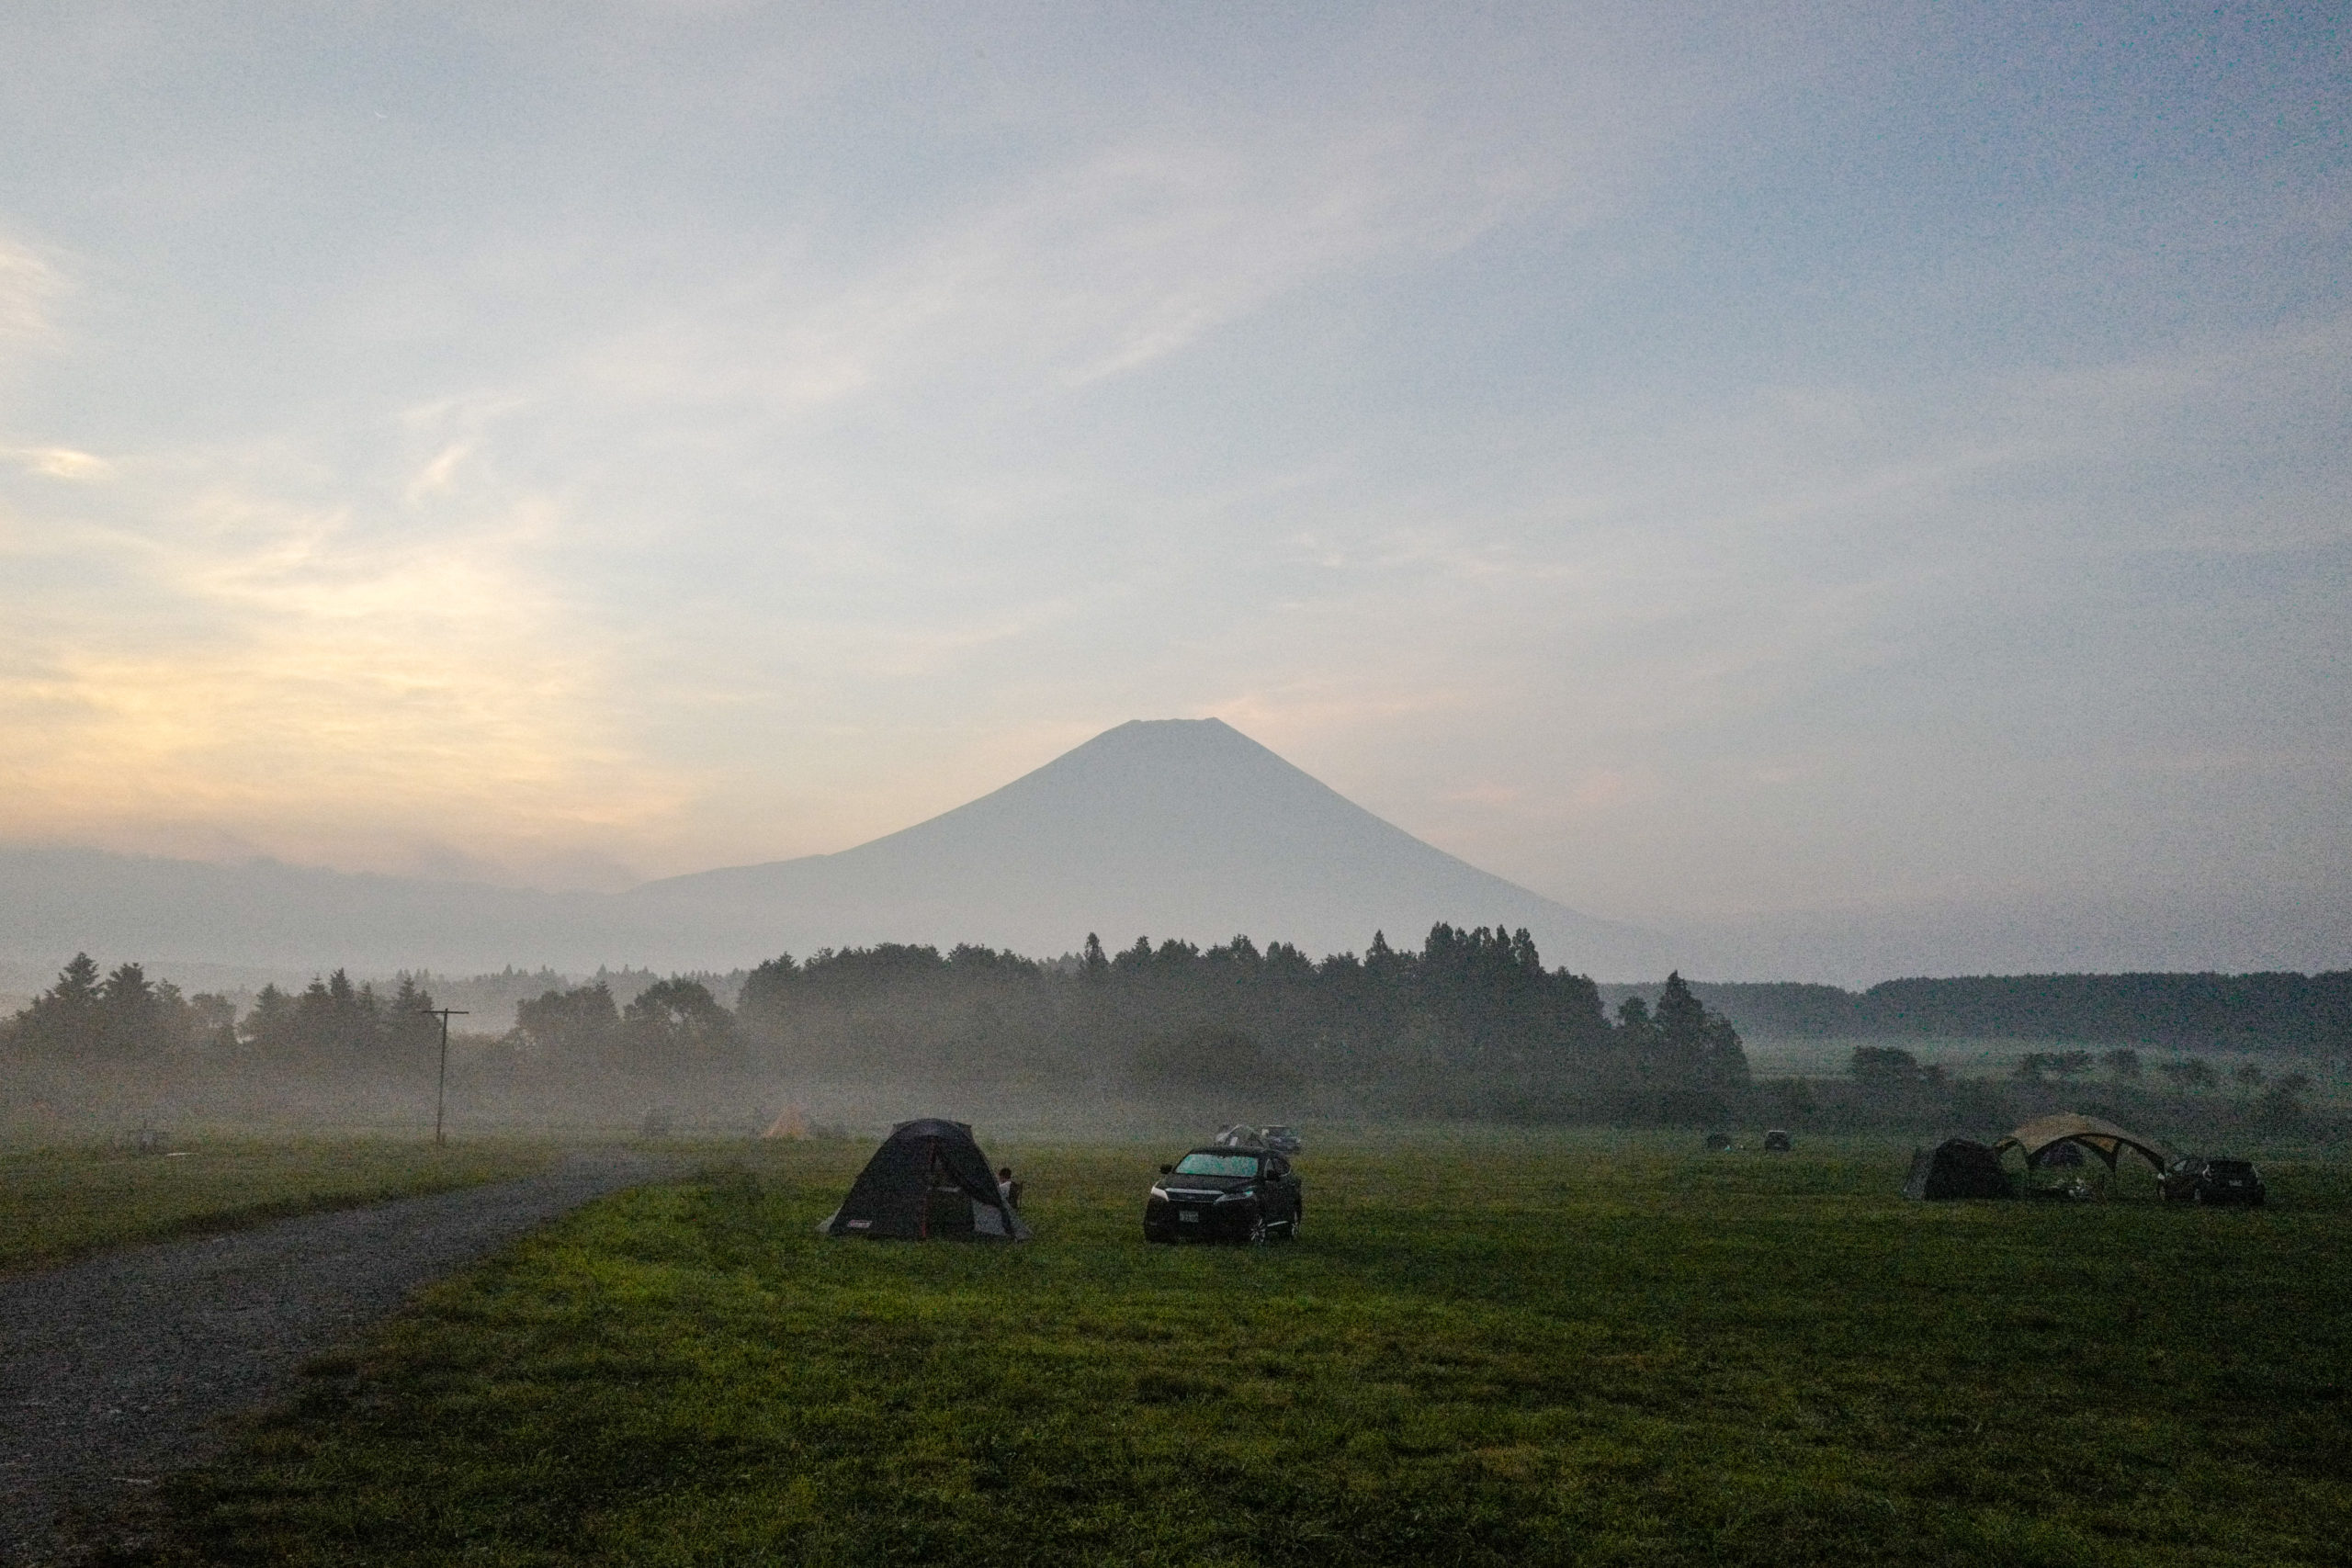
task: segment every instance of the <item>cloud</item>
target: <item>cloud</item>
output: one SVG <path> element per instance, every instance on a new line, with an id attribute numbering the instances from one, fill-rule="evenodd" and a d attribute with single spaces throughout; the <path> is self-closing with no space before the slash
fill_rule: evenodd
<path id="1" fill-rule="evenodd" d="M 58 333 L 51 312 L 53 302 L 65 292 L 66 279 L 59 270 L 30 248 L 0 235 L 0 374 L 6 373 L 38 350 L 53 345 Z"/>
<path id="2" fill-rule="evenodd" d="M 15 463 L 28 474 L 71 481 L 96 481 L 109 477 L 111 470 L 107 461 L 88 453 L 60 446 L 37 447 L 0 447 L 0 460 Z"/>
<path id="3" fill-rule="evenodd" d="M 0 340 L 34 338 L 48 330 L 47 302 L 62 289 L 62 280 L 52 267 L 27 247 L 0 238 Z"/>
<path id="4" fill-rule="evenodd" d="M 966 391 L 976 375 L 991 383 L 990 401 L 1035 397 L 1145 369 L 1298 289 L 1376 262 L 1416 263 L 1457 248 L 1549 195 L 1555 174 L 1532 169 L 1505 177 L 1480 167 L 1475 150 L 1408 121 L 1254 123 L 1207 135 L 1159 132 L 1059 162 L 968 212 L 942 216 L 854 275 L 826 283 L 785 264 L 756 270 L 619 332 L 582 356 L 592 382 L 621 400 L 708 401 L 748 398 L 784 416 L 868 397 Z"/>
<path id="5" fill-rule="evenodd" d="M 456 468 L 430 496 L 440 514 L 424 519 L 396 488 L 371 491 L 323 477 L 334 502 L 311 498 L 322 477 L 277 452 L 119 459 L 111 505 L 100 515 L 9 507 L 0 556 L 26 578 L 75 583 L 69 604 L 28 600 L 0 645 L 0 709 L 12 740 L 0 770 L 0 836 L 115 835 L 143 821 L 216 824 L 283 854 L 373 869 L 425 869 L 460 852 L 485 862 L 577 860 L 594 840 L 660 819 L 682 803 L 678 782 L 633 754 L 605 719 L 610 668 L 552 592 L 543 558 L 562 523 L 547 499 L 486 483 L 453 498 Z"/>
<path id="6" fill-rule="evenodd" d="M 447 446 L 419 470 L 405 490 L 405 500 L 413 504 L 430 496 L 449 490 L 458 466 L 472 455 L 473 447 L 470 442 L 458 441 Z"/>

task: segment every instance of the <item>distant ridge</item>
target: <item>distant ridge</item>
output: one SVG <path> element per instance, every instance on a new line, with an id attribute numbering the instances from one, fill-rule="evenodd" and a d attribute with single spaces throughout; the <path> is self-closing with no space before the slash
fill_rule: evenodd
<path id="1" fill-rule="evenodd" d="M 1295 942 L 1313 953 L 1362 949 L 1379 930 L 1398 946 L 1417 946 L 1433 922 L 1528 928 L 1548 962 L 1609 979 L 1657 977 L 1675 956 L 1657 934 L 1590 918 L 1447 854 L 1374 816 L 1219 719 L 1131 721 L 983 796 L 913 826 L 842 852 L 660 879 L 619 895 L 552 894 L 463 883 L 345 874 L 262 861 L 231 866 L 71 849 L 0 849 L 0 956 L 55 964 L 81 948 L 106 958 L 287 967 L 490 969 L 501 966 L 730 968 L 776 954 L 884 942 L 978 942 L 1046 957 L 1074 950 L 1091 931 L 1115 948 L 1144 935 L 1213 942 L 1238 934 Z"/>
<path id="2" fill-rule="evenodd" d="M 51 967 L 83 949 L 102 959 L 306 972 L 349 966 L 356 974 L 422 967 L 453 971 L 552 962 L 594 968 L 604 953 L 621 954 L 631 938 L 612 925 L 610 896 L 548 893 L 470 883 L 346 873 L 266 860 L 217 863 L 70 848 L 0 848 L 0 955 Z"/>

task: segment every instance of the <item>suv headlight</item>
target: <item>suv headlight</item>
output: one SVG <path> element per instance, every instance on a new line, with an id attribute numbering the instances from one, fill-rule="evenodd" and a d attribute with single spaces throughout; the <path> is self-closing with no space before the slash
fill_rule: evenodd
<path id="1" fill-rule="evenodd" d="M 1169 1196 L 1165 1189 L 1156 1184 L 1149 1189 L 1148 1196 L 1150 1200 L 1165 1202 L 1169 1201 Z"/>

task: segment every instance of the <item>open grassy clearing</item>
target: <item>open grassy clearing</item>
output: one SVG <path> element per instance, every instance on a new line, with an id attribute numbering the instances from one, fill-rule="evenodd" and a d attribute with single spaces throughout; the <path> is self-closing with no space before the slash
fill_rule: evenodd
<path id="1" fill-rule="evenodd" d="M 1569 1134 L 1417 1141 L 1392 1151 L 1309 1149 L 1307 1236 L 1264 1251 L 1148 1248 L 1136 1237 L 1152 1150 L 995 1147 L 1028 1178 L 1039 1243 L 1018 1248 L 830 1242 L 811 1235 L 868 1150 L 832 1144 L 775 1149 L 703 1180 L 609 1199 L 429 1297 L 350 1359 L 320 1364 L 300 1399 L 255 1423 L 230 1460 L 176 1483 L 156 1562 L 1722 1562 L 2219 1563 L 2340 1562 L 2352 1514 L 2352 1321 L 2339 1261 L 2352 1235 L 2352 1173 L 2336 1165 L 2275 1166 L 2272 1211 L 2231 1213 L 2137 1204 L 1908 1206 L 1894 1196 L 1905 1152 L 1889 1143 L 1707 1159 L 1669 1142 Z"/>
<path id="2" fill-rule="evenodd" d="M 71 1145 L 0 1152 L 0 1269 L 33 1267 L 114 1246 L 250 1224 L 290 1214 L 352 1206 L 527 1175 L 546 1168 L 553 1154 L 548 1145 L 512 1142 L 461 1144 L 436 1149 L 431 1143 L 323 1139 L 257 1141 L 200 1139 L 175 1145 L 177 1153 L 141 1156 L 107 1146 Z"/>

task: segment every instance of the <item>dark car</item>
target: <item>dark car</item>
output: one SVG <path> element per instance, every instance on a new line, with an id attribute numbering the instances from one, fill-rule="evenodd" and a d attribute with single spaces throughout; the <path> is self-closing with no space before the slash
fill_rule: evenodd
<path id="1" fill-rule="evenodd" d="M 1159 1179 L 1151 1187 L 1143 1221 L 1148 1241 L 1170 1243 L 1191 1240 L 1262 1243 L 1271 1239 L 1295 1240 L 1303 1214 L 1303 1184 L 1283 1156 L 1269 1150 L 1205 1145 L 1193 1150 L 1173 1165 L 1161 1166 Z"/>
<path id="2" fill-rule="evenodd" d="M 2173 1161 L 2163 1172 L 2160 1182 L 2162 1194 L 2166 1201 L 2189 1201 L 2209 1205 L 2263 1206 L 2267 1192 L 2257 1169 L 2250 1162 L 2237 1159 L 2183 1156 Z"/>

